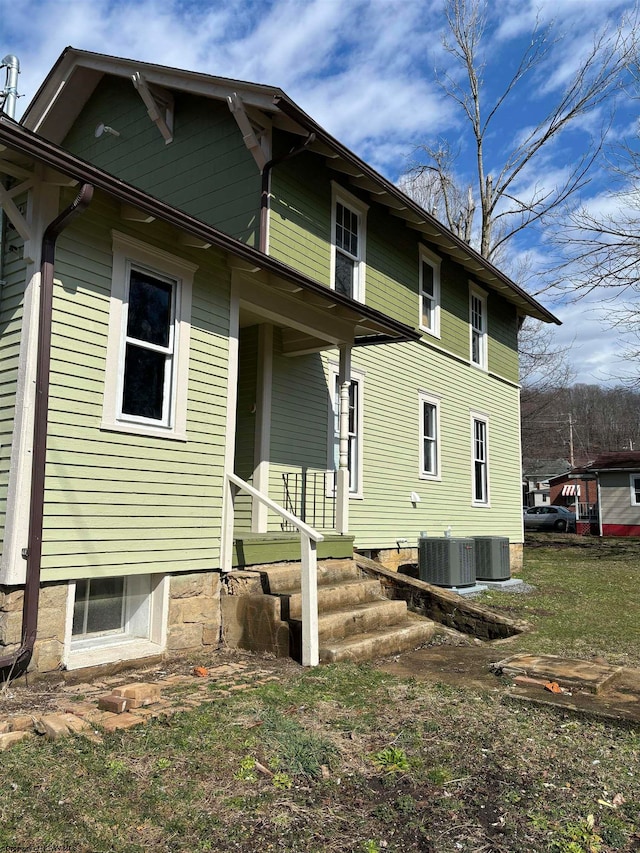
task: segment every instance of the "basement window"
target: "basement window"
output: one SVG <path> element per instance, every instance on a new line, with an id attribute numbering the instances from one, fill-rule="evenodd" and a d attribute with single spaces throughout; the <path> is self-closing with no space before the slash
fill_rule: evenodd
<path id="1" fill-rule="evenodd" d="M 161 652 L 166 631 L 164 612 L 165 582 L 163 576 L 153 575 L 133 575 L 135 576 L 80 579 L 69 583 L 69 595 L 65 662 L 68 669 L 157 654 Z"/>

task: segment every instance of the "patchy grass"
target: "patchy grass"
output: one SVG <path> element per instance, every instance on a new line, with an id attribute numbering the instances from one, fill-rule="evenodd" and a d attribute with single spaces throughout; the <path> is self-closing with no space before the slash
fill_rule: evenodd
<path id="1" fill-rule="evenodd" d="M 78 853 L 173 853 L 211 851 L 308 851 L 312 853 L 547 853 L 629 853 L 640 850 L 640 732 L 635 728 L 568 716 L 550 710 L 503 701 L 501 689 L 487 691 L 396 678 L 372 667 L 341 664 L 306 671 L 290 666 L 276 667 L 281 680 L 225 696 L 214 696 L 197 710 L 106 737 L 101 744 L 77 737 L 58 741 L 26 740 L 3 754 L 0 781 L 0 850 Z M 574 537 L 559 537 L 527 550 L 523 579 L 537 588 L 531 595 L 491 594 L 484 599 L 535 624 L 536 633 L 517 639 L 523 649 L 583 656 L 600 655 L 621 662 L 638 662 L 638 611 L 636 587 L 640 566 L 634 543 L 586 543 L 564 548 Z"/>
<path id="2" fill-rule="evenodd" d="M 559 851 L 563 853 L 604 853 L 639 849 L 638 823 L 640 736 L 637 731 L 502 702 L 500 690 L 488 693 L 397 679 L 368 666 L 334 665 L 308 672 L 286 669 L 281 682 L 212 701 L 198 710 L 107 737 L 102 744 L 80 739 L 26 741 L 3 754 L 0 787 L 0 849 L 112 853 L 155 851 L 363 851 L 457 853 L 464 851 Z"/>
<path id="3" fill-rule="evenodd" d="M 523 570 L 519 576 L 527 583 L 535 587 L 535 592 L 525 595 L 492 591 L 485 593 L 479 600 L 506 614 L 529 621 L 536 633 L 518 638 L 510 648 L 527 651 L 585 658 L 600 656 L 615 664 L 640 666 L 640 542 L 636 540 L 614 539 L 605 540 L 562 534 L 554 536 L 539 534 L 527 540 Z"/>

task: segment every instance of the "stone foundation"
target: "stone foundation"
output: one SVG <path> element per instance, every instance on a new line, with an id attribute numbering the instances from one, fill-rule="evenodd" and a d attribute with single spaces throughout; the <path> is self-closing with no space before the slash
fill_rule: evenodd
<path id="1" fill-rule="evenodd" d="M 221 629 L 220 606 L 220 574 L 216 572 L 179 573 L 169 577 L 169 602 L 166 646 L 164 650 L 158 645 L 158 651 L 171 655 L 219 647 Z M 28 671 L 40 674 L 52 673 L 63 668 L 68 588 L 67 582 L 41 584 L 39 605 L 37 637 Z M 20 647 L 22 626 L 23 588 L 0 586 L 0 657 L 13 653 Z"/>
<path id="2" fill-rule="evenodd" d="M 222 641 L 227 647 L 244 649 L 262 653 L 270 653 L 278 657 L 287 657 L 290 653 L 290 635 L 288 623 L 281 618 L 280 601 L 278 597 L 264 594 L 261 578 L 258 571 L 235 571 L 226 575 L 222 586 L 221 605 L 222 627 Z"/>
<path id="3" fill-rule="evenodd" d="M 220 574 L 216 572 L 179 573 L 170 577 L 168 625 L 166 650 L 168 654 L 215 648 L 219 646 L 221 629 L 220 606 Z"/>
<path id="4" fill-rule="evenodd" d="M 42 673 L 52 672 L 61 669 L 64 649 L 65 623 L 67 596 L 67 584 L 45 583 L 40 589 L 37 638 L 34 647 L 33 656 L 28 670 Z M 18 649 L 21 641 L 23 596 L 23 588 L 0 587 L 0 655 L 10 654 Z"/>

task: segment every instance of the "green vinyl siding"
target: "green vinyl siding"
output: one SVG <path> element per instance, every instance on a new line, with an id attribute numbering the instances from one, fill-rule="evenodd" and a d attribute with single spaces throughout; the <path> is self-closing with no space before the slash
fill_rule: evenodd
<path id="1" fill-rule="evenodd" d="M 271 173 L 271 196 L 269 222 L 269 254 L 328 287 L 330 283 L 331 242 L 331 183 L 332 173 L 327 169 L 322 158 L 306 152 L 294 158 L 275 165 Z"/>
<path id="2" fill-rule="evenodd" d="M 279 354 L 278 337 L 276 333 L 274 347 L 269 493 L 272 499 L 300 515 L 300 493 L 305 491 L 307 513 L 311 513 L 314 500 L 318 511 L 325 500 L 322 476 L 314 477 L 314 472 L 319 475 L 327 469 L 328 449 L 328 421 L 329 403 L 328 388 L 321 356 L 317 354 L 288 358 Z M 298 475 L 297 507 L 287 507 L 283 474 Z M 270 513 L 269 530 L 280 530 L 280 520 Z M 324 526 L 318 517 L 315 522 L 320 527 L 331 527 L 329 516 Z M 293 501 L 295 493 L 294 480 L 290 479 L 290 495 Z M 308 522 L 313 526 L 315 521 L 308 516 Z"/>
<path id="3" fill-rule="evenodd" d="M 4 281 L 0 285 L 0 485 L 0 546 L 3 540 L 7 508 L 7 497 L 14 427 L 19 359 L 22 328 L 26 270 L 26 264 L 23 258 L 23 241 L 8 224 L 4 223 L 6 238 L 4 247 L 0 250 L 3 254 L 3 264 L 2 269 Z"/>
<path id="4" fill-rule="evenodd" d="M 440 339 L 424 335 L 429 344 L 468 362 L 470 355 L 469 309 L 469 274 L 460 266 L 438 252 L 438 247 L 430 243 L 366 194 L 352 187 L 345 178 L 327 168 L 320 157 L 306 152 L 274 166 L 271 176 L 271 207 L 269 225 L 269 254 L 327 286 L 330 284 L 331 244 L 331 179 L 369 206 L 366 224 L 366 254 L 365 300 L 366 304 L 414 328 L 419 325 L 419 246 L 423 245 L 442 258 L 440 296 Z M 515 308 L 492 292 L 488 299 L 488 350 L 489 370 L 513 382 L 518 382 L 517 337 L 517 316 Z"/>
<path id="5" fill-rule="evenodd" d="M 350 528 L 356 535 L 356 546 L 362 548 L 393 547 L 399 537 L 414 542 L 422 530 L 440 536 L 450 524 L 455 535 L 506 535 L 513 541 L 522 541 L 519 455 L 519 409 L 517 388 L 465 365 L 420 343 L 407 343 L 354 351 L 353 367 L 364 372 L 363 498 L 350 500 Z M 436 481 L 419 478 L 419 395 L 421 391 L 439 400 L 440 424 L 441 479 Z M 477 412 L 488 420 L 490 506 L 472 507 L 471 412 Z M 409 497 L 415 490 L 422 500 L 413 507 Z"/>
<path id="6" fill-rule="evenodd" d="M 363 428 L 362 433 L 363 480 L 361 498 L 350 498 L 350 530 L 359 548 L 395 547 L 398 537 L 414 542 L 422 529 L 439 536 L 451 525 L 455 536 L 498 535 L 522 542 L 519 452 L 519 389 L 419 342 L 358 349 L 353 351 L 353 368 L 362 379 Z M 288 359 L 275 355 L 273 381 L 270 497 L 283 502 L 282 472 L 306 472 L 310 511 L 312 472 L 325 470 L 329 461 L 330 401 L 330 367 L 338 364 L 336 353 Z M 420 392 L 438 400 L 440 416 L 440 480 L 423 479 L 419 475 L 420 419 Z M 488 420 L 490 505 L 472 506 L 472 412 Z M 415 491 L 422 499 L 414 508 L 409 496 Z M 279 530 L 278 519 L 271 517 L 269 530 Z"/>
<path id="7" fill-rule="evenodd" d="M 229 297 L 229 272 L 222 256 L 215 251 L 199 252 L 178 246 L 173 230 L 157 224 L 127 229 L 135 237 L 200 265 L 194 279 L 191 325 L 187 411 L 187 442 L 101 429 L 112 269 L 111 228 L 124 229 L 116 206 L 98 194 L 88 211 L 60 236 L 58 243 L 54 295 L 52 357 L 42 563 L 44 580 L 219 568 L 227 396 Z"/>
<path id="8" fill-rule="evenodd" d="M 255 456 L 256 402 L 257 382 L 258 334 L 260 328 L 255 325 L 240 330 L 239 337 L 237 407 L 236 408 L 236 438 L 234 472 L 245 481 L 252 482 Z M 242 533 L 252 531 L 252 498 L 245 492 L 239 491 L 234 502 L 234 533 Z"/>
<path id="9" fill-rule="evenodd" d="M 178 93 L 175 97 L 174 140 L 167 145 L 155 124 L 150 120 L 143 102 L 130 81 L 105 76 L 64 139 L 63 147 L 124 180 L 251 245 L 256 245 L 259 222 L 260 178 L 258 167 L 243 143 L 239 128 L 225 103 Z M 106 133 L 96 139 L 95 127 L 104 122 L 119 132 L 119 138 Z"/>

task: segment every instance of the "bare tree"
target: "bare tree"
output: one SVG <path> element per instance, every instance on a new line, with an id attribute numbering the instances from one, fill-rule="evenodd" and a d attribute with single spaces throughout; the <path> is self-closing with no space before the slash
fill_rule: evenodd
<path id="1" fill-rule="evenodd" d="M 611 151 L 610 186 L 606 195 L 571 213 L 565 227 L 553 235 L 554 244 L 561 249 L 565 259 L 554 285 L 566 291 L 572 291 L 578 299 L 597 291 L 600 304 L 609 326 L 619 330 L 622 347 L 621 358 L 637 363 L 640 359 L 640 153 L 637 148 L 640 134 L 634 141 L 615 146 Z M 640 387 L 640 375 L 624 381 L 631 386 Z M 636 68 L 636 87 L 640 82 L 640 74 Z"/>
<path id="2" fill-rule="evenodd" d="M 475 149 L 474 179 L 468 186 L 455 180 L 456 157 L 445 140 L 420 146 L 425 162 L 415 167 L 412 176 L 416 194 L 428 187 L 433 202 L 449 227 L 463 239 L 474 242 L 482 255 L 494 261 L 501 247 L 518 233 L 544 218 L 563 204 L 585 184 L 589 170 L 600 153 L 608 127 L 606 122 L 587 150 L 558 184 L 549 186 L 536 181 L 526 189 L 519 188 L 546 150 L 567 128 L 609 101 L 626 67 L 632 40 L 621 27 L 614 32 L 605 30 L 595 35 L 590 49 L 552 108 L 518 139 L 495 170 L 488 169 L 487 140 L 501 111 L 508 109 L 535 71 L 542 69 L 558 39 L 554 39 L 552 28 L 536 26 L 516 68 L 500 93 L 487 104 L 483 85 L 484 65 L 481 47 L 486 28 L 488 4 L 485 0 L 446 0 L 447 35 L 443 39 L 443 47 L 453 59 L 454 67 L 450 72 L 439 72 L 438 80 L 446 96 L 455 102 L 468 126 Z"/>

